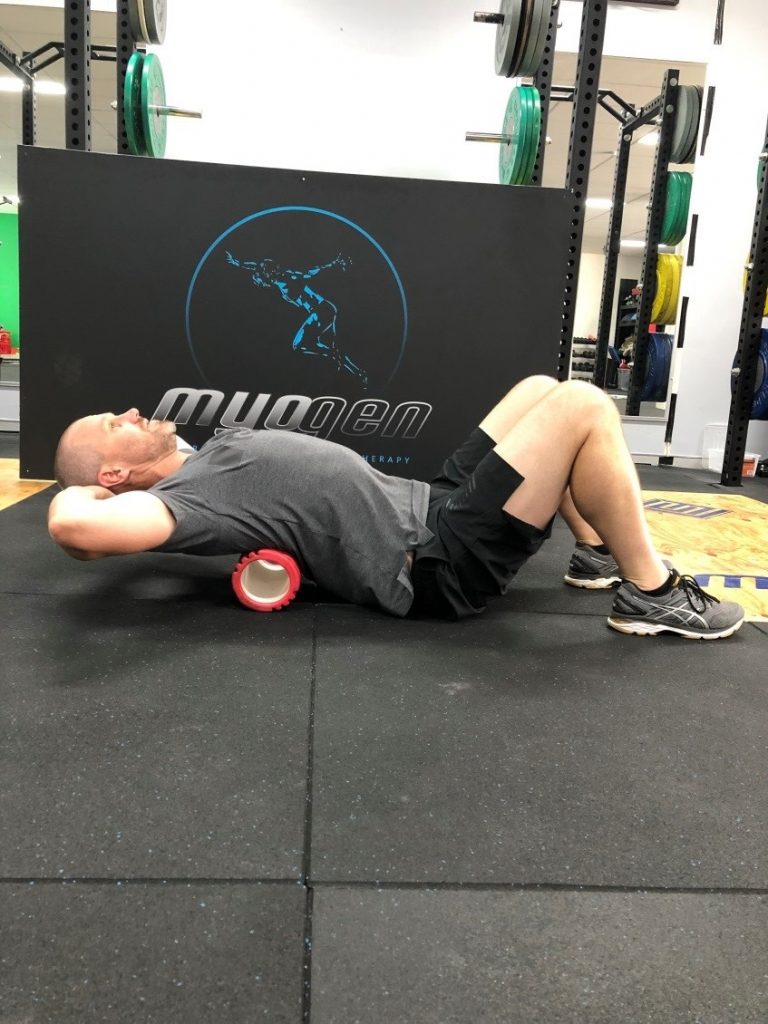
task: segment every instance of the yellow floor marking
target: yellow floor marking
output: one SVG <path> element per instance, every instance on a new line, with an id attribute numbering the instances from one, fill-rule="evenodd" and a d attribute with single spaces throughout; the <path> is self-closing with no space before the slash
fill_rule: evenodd
<path id="1" fill-rule="evenodd" d="M 19 459 L 0 459 L 0 510 L 13 505 L 45 489 L 51 485 L 52 481 L 19 480 Z"/>
<path id="2" fill-rule="evenodd" d="M 750 621 L 768 621 L 768 589 L 760 589 L 757 581 L 768 581 L 768 505 L 744 496 L 719 492 L 695 493 L 648 490 L 643 492 L 646 514 L 654 541 L 659 551 L 682 573 L 694 576 L 709 575 L 711 579 L 703 587 L 719 599 L 736 601 L 743 606 Z M 725 577 L 737 578 L 738 587 L 725 587 Z M 720 510 L 725 513 L 708 518 L 709 510 Z M 657 507 L 647 508 L 650 501 Z"/>

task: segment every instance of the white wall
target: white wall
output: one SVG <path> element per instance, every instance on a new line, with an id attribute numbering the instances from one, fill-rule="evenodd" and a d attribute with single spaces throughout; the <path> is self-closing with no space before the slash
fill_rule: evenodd
<path id="1" fill-rule="evenodd" d="M 492 73 L 493 27 L 472 24 L 472 10 L 483 5 L 465 0 L 317 0 L 220 0 L 212 10 L 209 0 L 170 0 L 168 36 L 162 52 L 170 103 L 204 110 L 203 122 L 176 120 L 170 127 L 168 157 L 255 165 L 487 182 L 496 180 L 494 147 L 464 143 L 465 129 L 495 130 L 503 115 L 511 83 Z M 671 455 L 698 456 L 704 423 L 727 419 L 729 370 L 738 335 L 740 308 L 739 274 L 748 245 L 755 200 L 754 177 L 768 110 L 768 7 L 763 0 L 732 0 L 726 5 L 724 46 L 712 47 L 716 0 L 683 0 L 675 10 L 610 4 L 605 51 L 608 55 L 710 63 L 709 81 L 718 86 L 718 101 L 706 158 L 697 163 L 693 200 L 700 222 L 696 269 L 684 277 L 683 291 L 691 297 L 684 360 L 675 362 L 680 392 Z M 626 433 L 635 452 L 662 454 L 664 429 L 658 424 L 629 424 Z M 562 0 L 559 49 L 576 49 L 582 4 Z M 594 332 L 598 305 L 588 295 L 579 296 L 577 334 Z M 768 451 L 765 426 L 758 424 L 750 432 L 750 447 Z M 585 261 L 585 281 L 597 278 Z"/>
<path id="2" fill-rule="evenodd" d="M 485 4 L 468 0 L 266 0 L 218 0 L 212 17 L 210 0 L 169 0 L 168 35 L 161 50 L 170 103 L 204 111 L 203 122 L 174 120 L 169 127 L 168 157 L 267 166 L 488 182 L 497 182 L 498 147 L 464 142 L 465 130 L 496 132 L 503 119 L 511 82 L 493 73 L 495 27 L 472 23 L 475 8 L 498 9 L 498 0 Z M 684 0 L 677 10 L 611 4 L 607 17 L 606 55 L 699 61 L 706 58 L 706 41 L 711 39 L 716 0 Z M 562 0 L 558 50 L 577 48 L 583 4 Z"/>
<path id="3" fill-rule="evenodd" d="M 365 0 L 221 0 L 212 8 L 209 0 L 169 0 L 168 35 L 161 50 L 169 102 L 203 111 L 203 122 L 175 120 L 170 126 L 167 157 L 342 172 L 496 182 L 498 147 L 465 143 L 465 130 L 497 131 L 506 107 L 511 83 L 493 73 L 494 27 L 472 23 L 473 5 L 465 0 Z"/>
<path id="4" fill-rule="evenodd" d="M 678 405 L 670 454 L 691 457 L 701 454 L 703 428 L 709 422 L 727 422 L 730 405 L 730 370 L 738 341 L 743 299 L 741 282 L 743 266 L 749 251 L 756 198 L 756 168 L 763 144 L 768 114 L 768 8 L 763 0 L 740 0 L 726 4 L 723 45 L 711 47 L 707 84 L 717 86 L 714 114 L 705 154 L 696 160 L 691 208 L 699 218 L 694 268 L 686 268 L 681 291 L 690 297 L 685 342 L 682 353 Z M 747 449 L 768 455 L 768 422 L 751 423 Z"/>
<path id="5" fill-rule="evenodd" d="M 611 2 L 606 23 L 603 55 L 668 61 L 703 62 L 707 61 L 712 41 L 717 0 L 681 0 L 677 8 L 651 8 Z M 558 31 L 557 49 L 567 52 L 578 52 L 582 9 L 583 4 L 563 1 L 560 6 L 560 27 Z M 738 6 L 743 0 L 732 0 Z"/>

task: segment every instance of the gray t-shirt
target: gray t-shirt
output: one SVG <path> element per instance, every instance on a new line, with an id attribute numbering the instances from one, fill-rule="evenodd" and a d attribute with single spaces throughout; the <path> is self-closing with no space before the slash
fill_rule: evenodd
<path id="1" fill-rule="evenodd" d="M 289 431 L 234 429 L 221 432 L 188 458 L 182 467 L 150 489 L 169 509 L 177 522 L 173 534 L 157 551 L 208 555 L 243 554 L 262 548 L 280 549 L 295 557 L 304 576 L 347 600 L 363 604 L 376 604 L 395 615 L 406 615 L 414 598 L 405 552 L 427 542 L 433 536 L 425 524 L 429 494 L 428 483 L 378 473 L 356 453 L 340 444 Z"/>

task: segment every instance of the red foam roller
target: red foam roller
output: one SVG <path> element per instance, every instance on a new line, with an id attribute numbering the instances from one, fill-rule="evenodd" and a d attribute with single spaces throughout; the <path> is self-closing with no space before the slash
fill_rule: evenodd
<path id="1" fill-rule="evenodd" d="M 238 563 L 232 575 L 232 585 L 235 593 L 242 604 L 251 609 L 264 612 L 277 611 L 288 605 L 294 598 L 300 586 L 301 574 L 297 563 L 293 557 L 283 552 L 270 549 L 261 549 L 243 556 Z"/>

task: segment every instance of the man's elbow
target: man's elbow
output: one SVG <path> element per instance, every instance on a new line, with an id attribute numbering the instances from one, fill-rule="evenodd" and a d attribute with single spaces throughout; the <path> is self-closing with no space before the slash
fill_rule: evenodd
<path id="1" fill-rule="evenodd" d="M 78 560 L 92 560 L 103 556 L 99 553 L 91 551 L 78 542 L 78 531 L 75 525 L 67 521 L 54 516 L 49 518 L 48 527 L 49 535 L 69 556 Z"/>

